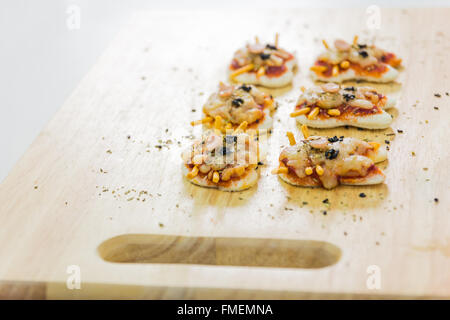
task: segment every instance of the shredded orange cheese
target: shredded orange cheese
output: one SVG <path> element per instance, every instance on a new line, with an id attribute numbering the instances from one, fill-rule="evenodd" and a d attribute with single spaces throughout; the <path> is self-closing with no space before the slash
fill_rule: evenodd
<path id="1" fill-rule="evenodd" d="M 340 114 L 340 110 L 338 109 L 330 109 L 326 112 L 330 115 L 333 116 L 339 116 Z"/>
<path id="2" fill-rule="evenodd" d="M 324 170 L 320 165 L 316 165 L 316 173 L 320 176 L 322 176 L 324 174 Z"/>
<path id="3" fill-rule="evenodd" d="M 264 66 L 261 66 L 258 70 L 256 75 L 257 77 L 258 78 L 264 75 L 265 75 L 265 70 Z"/>
<path id="4" fill-rule="evenodd" d="M 303 124 L 301 127 L 301 130 L 305 139 L 307 139 L 309 137 L 309 133 L 307 125 Z"/>
<path id="5" fill-rule="evenodd" d="M 332 72 L 332 76 L 336 77 L 339 73 L 339 68 L 336 64 L 334 67 L 333 65 Z"/>
<path id="6" fill-rule="evenodd" d="M 289 131 L 287 132 L 286 133 L 287 138 L 288 136 L 289 142 L 291 146 L 296 144 L 296 141 L 294 136 L 292 132 Z"/>
<path id="7" fill-rule="evenodd" d="M 346 69 L 350 67 L 350 65 L 349 61 L 345 60 L 340 63 L 340 67 L 343 69 Z"/>
<path id="8" fill-rule="evenodd" d="M 234 134 L 239 133 L 237 132 L 242 131 L 246 129 L 248 125 L 248 122 L 247 121 L 243 121 L 234 132 Z"/>
<path id="9" fill-rule="evenodd" d="M 235 70 L 233 73 L 232 72 L 230 76 L 232 79 L 239 75 L 249 71 L 253 70 L 254 66 L 254 64 L 252 63 Z"/>
<path id="10" fill-rule="evenodd" d="M 187 178 L 191 179 L 195 177 L 196 176 L 197 176 L 199 170 L 197 166 L 193 166 L 195 167 L 187 174 Z"/>
<path id="11" fill-rule="evenodd" d="M 321 73 L 326 71 L 327 69 L 327 67 L 326 66 L 314 65 L 310 67 L 310 70 Z"/>
<path id="12" fill-rule="evenodd" d="M 208 123 L 213 121 L 213 118 L 209 117 L 206 117 L 200 120 L 193 121 L 192 120 L 191 125 L 194 126 L 201 124 Z"/>
<path id="13" fill-rule="evenodd" d="M 219 173 L 216 171 L 213 173 L 213 177 L 212 181 L 215 183 L 218 183 L 220 179 Z"/>
<path id="14" fill-rule="evenodd" d="M 242 166 L 235 168 L 234 171 L 238 176 L 240 176 L 244 174 L 245 172 L 245 168 L 246 170 L 245 166 Z"/>
<path id="15" fill-rule="evenodd" d="M 304 108 L 297 111 L 292 112 L 290 115 L 290 117 L 295 117 L 309 113 L 310 109 L 309 107 L 305 108 Z"/>
<path id="16" fill-rule="evenodd" d="M 311 167 L 307 167 L 306 169 L 305 167 L 305 174 L 307 175 L 311 175 L 313 173 L 313 169 Z"/>
<path id="17" fill-rule="evenodd" d="M 221 130 L 222 128 L 222 117 L 218 115 L 218 116 L 215 117 L 214 128 L 218 130 Z"/>
<path id="18" fill-rule="evenodd" d="M 309 114 L 307 118 L 309 119 L 307 120 L 311 120 L 316 119 L 314 118 L 318 115 L 319 111 L 319 108 L 317 107 L 315 107 Z"/>
<path id="19" fill-rule="evenodd" d="M 271 173 L 274 174 L 287 174 L 288 172 L 288 168 L 286 167 L 278 167 L 280 168 L 273 169 Z"/>
<path id="20" fill-rule="evenodd" d="M 381 146 L 380 143 L 376 142 L 369 142 L 369 144 L 373 147 L 374 151 L 377 151 L 380 147 Z"/>
<path id="21" fill-rule="evenodd" d="M 274 104 L 274 102 L 272 98 L 270 97 L 266 97 L 268 98 L 265 98 L 264 102 L 264 106 L 268 107 L 271 110 L 273 110 Z"/>

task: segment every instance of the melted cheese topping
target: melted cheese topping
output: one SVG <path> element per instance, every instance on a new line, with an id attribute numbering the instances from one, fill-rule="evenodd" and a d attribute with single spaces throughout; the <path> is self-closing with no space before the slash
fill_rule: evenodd
<path id="1" fill-rule="evenodd" d="M 326 77 L 335 77 L 340 73 L 351 68 L 357 75 L 363 76 L 380 77 L 389 70 L 388 66 L 397 67 L 401 64 L 401 59 L 397 58 L 393 53 L 388 52 L 373 45 L 357 44 L 350 45 L 343 40 L 337 39 L 334 44 L 334 48 L 329 48 L 319 56 L 314 66 L 316 74 Z"/>
<path id="2" fill-rule="evenodd" d="M 373 170 L 379 170 L 374 164 L 372 155 L 376 152 L 374 146 L 366 142 L 353 138 L 330 138 L 313 136 L 296 144 L 296 145 L 285 148 L 281 153 L 279 159 L 280 163 L 289 169 L 289 174 L 297 181 L 298 185 L 321 185 L 325 188 L 330 189 L 339 185 L 341 178 L 359 178 L 368 176 Z M 310 168 L 315 168 L 312 174 Z"/>
<path id="3" fill-rule="evenodd" d="M 337 39 L 334 44 L 334 49 L 329 49 L 318 57 L 318 60 L 325 61 L 335 65 L 337 65 L 344 61 L 349 61 L 357 64 L 364 68 L 381 62 L 391 64 L 396 68 L 397 64 L 394 61 L 393 53 L 390 53 L 373 45 L 370 46 L 365 44 L 355 44 L 351 45 L 343 40 Z"/>
<path id="4" fill-rule="evenodd" d="M 286 62 L 294 59 L 294 56 L 290 53 L 279 47 L 268 44 L 255 43 L 251 44 L 247 44 L 246 47 L 238 50 L 234 54 L 230 69 L 235 70 L 248 65 L 252 64 L 254 73 L 264 69 L 264 74 L 272 74 L 276 76 L 282 73 L 286 67 L 284 66 Z"/>
<path id="5" fill-rule="evenodd" d="M 313 111 L 317 106 L 319 109 L 317 116 L 320 119 L 327 119 L 331 117 L 336 118 L 345 119 L 350 113 L 352 117 L 378 114 L 383 112 L 382 109 L 387 105 L 387 97 L 379 93 L 373 87 L 342 87 L 333 83 L 328 83 L 321 86 L 318 86 L 305 90 L 296 103 L 296 110 L 301 110 L 307 108 Z"/>

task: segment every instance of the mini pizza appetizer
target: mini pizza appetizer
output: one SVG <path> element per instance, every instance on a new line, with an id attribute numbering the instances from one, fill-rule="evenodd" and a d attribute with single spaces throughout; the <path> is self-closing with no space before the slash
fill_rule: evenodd
<path id="1" fill-rule="evenodd" d="M 358 44 L 358 38 L 356 35 L 352 45 L 343 40 L 339 39 L 334 42 L 334 48 L 330 48 L 325 40 L 322 41 L 327 51 L 318 57 L 311 69 L 311 74 L 314 80 L 339 83 L 348 80 L 360 80 L 383 83 L 394 81 L 398 76 L 398 72 L 395 68 L 399 67 L 402 61 L 393 53 L 385 51 L 373 45 L 362 44 Z"/>
<path id="2" fill-rule="evenodd" d="M 216 130 L 210 130 L 200 139 L 196 140 L 190 148 L 183 152 L 182 156 L 183 162 L 183 173 L 190 182 L 196 185 L 210 188 L 214 188 L 225 191 L 241 191 L 249 188 L 256 184 L 259 175 L 257 170 L 259 161 L 258 150 L 258 138 L 239 131 L 231 135 L 222 135 Z"/>
<path id="3" fill-rule="evenodd" d="M 370 185 L 383 183 L 385 179 L 383 172 L 374 164 L 383 161 L 387 158 L 386 150 L 380 148 L 380 144 L 373 142 L 366 142 L 353 138 L 336 137 L 330 138 L 318 136 L 311 136 L 297 143 L 294 138 L 292 133 L 288 133 L 289 140 L 291 145 L 283 150 L 279 157 L 279 167 L 272 172 L 278 174 L 281 179 L 286 182 L 295 186 L 312 187 L 323 187 L 327 189 L 332 189 L 340 184 L 347 185 Z"/>
<path id="4" fill-rule="evenodd" d="M 203 124 L 208 128 L 214 128 L 224 132 L 227 130 L 242 129 L 257 129 L 262 132 L 271 129 L 273 120 L 271 116 L 276 107 L 276 104 L 272 96 L 261 91 L 252 85 L 228 85 L 220 83 L 218 92 L 212 94 L 203 107 L 204 119 L 191 122 L 191 125 Z"/>
<path id="5" fill-rule="evenodd" d="M 293 70 L 296 66 L 296 60 L 293 54 L 286 51 L 278 46 L 278 35 L 277 33 L 274 45 L 270 44 L 262 44 L 256 37 L 256 42 L 251 44 L 247 44 L 245 48 L 240 49 L 235 52 L 233 59 L 230 65 L 230 79 L 236 82 L 248 84 L 253 84 L 273 88 L 283 87 L 291 83 L 294 75 Z"/>
<path id="6" fill-rule="evenodd" d="M 353 87 L 355 86 L 343 87 L 334 83 L 327 83 L 322 85 L 307 89 L 302 88 L 303 92 L 296 104 L 295 111 L 289 115 L 295 118 L 298 123 L 307 125 L 314 128 L 330 128 L 342 126 L 351 126 L 369 129 L 383 129 L 389 127 L 392 121 L 392 116 L 384 110 L 394 106 L 396 101 L 392 98 L 388 98 L 371 87 Z"/>

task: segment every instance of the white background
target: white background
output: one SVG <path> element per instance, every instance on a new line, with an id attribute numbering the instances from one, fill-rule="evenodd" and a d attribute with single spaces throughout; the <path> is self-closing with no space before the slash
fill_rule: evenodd
<path id="1" fill-rule="evenodd" d="M 188 1 L 176 0 L 169 1 L 117 0 L 0 0 L 0 181 L 2 181 L 41 130 L 70 94 L 77 84 L 88 71 L 122 25 L 134 10 L 156 10 L 160 9 L 179 10 L 234 8 L 238 9 L 265 8 L 321 7 L 352 6 L 366 7 L 374 4 L 387 7 L 450 6 L 450 0 L 438 0 L 434 1 L 416 0 L 409 1 L 391 0 L 376 1 L 364 0 L 359 1 L 267 0 L 248 1 L 228 0 L 222 1 L 192 0 Z M 67 9 L 72 5 L 78 6 L 81 11 L 80 30 L 69 30 L 66 23 L 68 18 Z"/>

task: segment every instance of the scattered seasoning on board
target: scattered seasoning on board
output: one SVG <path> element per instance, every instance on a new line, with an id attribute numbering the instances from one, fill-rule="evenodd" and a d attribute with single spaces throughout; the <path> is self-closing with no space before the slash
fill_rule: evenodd
<path id="1" fill-rule="evenodd" d="M 163 228 L 164 226 L 164 224 L 163 223 L 159 223 L 159 227 Z"/>
<path id="2" fill-rule="evenodd" d="M 434 96 L 438 98 L 441 98 L 441 94 L 437 93 L 435 93 Z"/>
<path id="3" fill-rule="evenodd" d="M 326 204 L 330 203 L 329 202 L 329 199 L 327 198 L 322 201 L 322 202 Z"/>
<path id="4" fill-rule="evenodd" d="M 327 211 L 323 211 L 323 215 L 327 215 Z"/>
<path id="5" fill-rule="evenodd" d="M 37 190 L 38 188 L 37 184 L 35 187 L 34 185 L 34 189 Z"/>
<path id="6" fill-rule="evenodd" d="M 399 133 L 403 133 L 404 131 L 400 129 L 397 129 L 398 134 Z"/>
<path id="7" fill-rule="evenodd" d="M 413 157 L 416 156 L 415 152 L 413 151 L 412 150 L 411 154 Z"/>
<path id="8" fill-rule="evenodd" d="M 111 150 L 107 150 L 106 153 L 111 154 L 112 154 L 112 151 Z"/>
<path id="9" fill-rule="evenodd" d="M 435 106 L 434 108 L 435 110 L 439 110 L 439 107 Z"/>
<path id="10" fill-rule="evenodd" d="M 434 202 L 437 203 L 439 202 L 439 199 L 438 198 L 434 198 Z"/>
<path id="11" fill-rule="evenodd" d="M 390 141 L 389 140 L 385 140 L 386 145 L 387 144 L 390 144 Z"/>
<path id="12" fill-rule="evenodd" d="M 361 193 L 360 192 L 359 197 L 364 198 L 366 197 L 366 194 L 365 193 Z"/>

